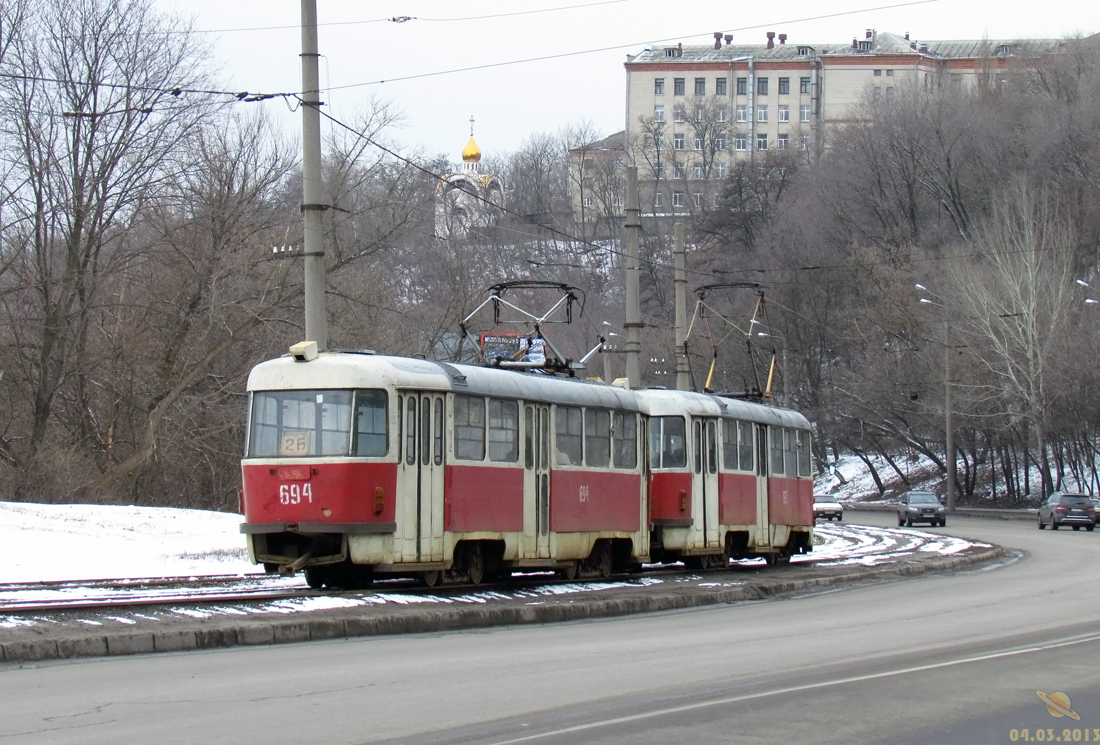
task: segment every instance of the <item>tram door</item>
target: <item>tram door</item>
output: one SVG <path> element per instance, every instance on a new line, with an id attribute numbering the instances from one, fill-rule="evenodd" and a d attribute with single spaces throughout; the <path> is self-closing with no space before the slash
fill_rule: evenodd
<path id="1" fill-rule="evenodd" d="M 695 524 L 702 531 L 699 535 L 700 547 L 709 548 L 720 547 L 719 513 L 718 462 L 717 420 L 712 418 L 695 418 L 693 422 L 693 470 L 695 475 L 693 481 L 693 502 L 699 505 Z"/>
<path id="2" fill-rule="evenodd" d="M 399 472 L 400 515 L 403 523 L 402 535 L 404 546 L 402 556 L 405 561 L 430 562 L 443 560 L 443 524 L 445 433 L 444 397 L 438 394 L 412 392 L 404 396 L 402 426 L 402 456 Z"/>
<path id="3" fill-rule="evenodd" d="M 771 542 L 771 538 L 769 522 L 768 495 L 769 452 L 768 445 L 768 427 L 760 424 L 754 425 L 756 432 L 755 462 L 756 466 L 756 518 L 755 535 L 750 545 L 757 546 L 768 546 Z"/>
<path id="4" fill-rule="evenodd" d="M 525 428 L 525 500 L 524 530 L 525 538 L 525 555 L 534 558 L 550 558 L 549 531 L 550 447 L 550 406 L 528 403 L 524 408 Z"/>

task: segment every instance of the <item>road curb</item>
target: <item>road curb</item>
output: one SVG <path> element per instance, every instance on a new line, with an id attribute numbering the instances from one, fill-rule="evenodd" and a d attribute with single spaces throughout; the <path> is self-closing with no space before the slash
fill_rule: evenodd
<path id="1" fill-rule="evenodd" d="M 823 587 L 955 571 L 1001 558 L 1006 550 L 997 546 L 980 546 L 957 555 L 887 564 L 818 577 L 756 581 L 735 586 L 719 587 L 660 588 L 652 587 L 631 588 L 619 596 L 581 599 L 565 595 L 534 605 L 521 601 L 431 609 L 420 607 L 399 611 L 379 612 L 370 608 L 296 613 L 293 618 L 278 617 L 239 621 L 204 622 L 201 628 L 53 636 L 11 641 L 0 644 L 0 661 L 11 663 L 35 662 L 44 660 L 126 655 L 288 643 L 358 637 L 450 631 L 510 625 L 524 625 L 589 620 L 767 599 Z"/>

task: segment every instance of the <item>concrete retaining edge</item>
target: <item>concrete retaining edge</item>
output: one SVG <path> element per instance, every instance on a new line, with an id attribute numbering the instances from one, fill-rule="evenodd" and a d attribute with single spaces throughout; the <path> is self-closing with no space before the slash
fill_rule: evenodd
<path id="1" fill-rule="evenodd" d="M 508 625 L 534 624 L 596 619 L 767 599 L 815 588 L 953 571 L 998 559 L 1006 555 L 1003 547 L 979 547 L 958 555 L 890 564 L 813 578 L 767 581 L 726 588 L 697 588 L 689 592 L 665 592 L 651 587 L 628 597 L 611 597 L 579 600 L 562 596 L 559 601 L 533 605 L 504 604 L 423 609 L 413 613 L 386 612 L 361 615 L 351 612 L 314 611 L 297 614 L 292 618 L 281 617 L 239 621 L 234 619 L 197 629 L 172 629 L 107 633 L 102 635 L 50 636 L 0 643 L 0 662 L 17 663 L 46 660 L 141 654 L 372 636 L 450 631 Z"/>

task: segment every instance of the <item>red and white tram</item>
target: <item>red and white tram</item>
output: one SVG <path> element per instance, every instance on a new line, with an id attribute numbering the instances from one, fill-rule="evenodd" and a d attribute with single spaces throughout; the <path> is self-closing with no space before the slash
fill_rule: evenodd
<path id="1" fill-rule="evenodd" d="M 764 556 L 772 560 L 811 550 L 813 524 L 808 421 L 796 412 L 703 394 L 654 390 L 632 391 L 597 383 L 415 359 L 343 352 L 288 356 L 258 364 L 248 377 L 249 411 L 241 503 L 250 557 L 272 571 L 305 571 L 311 586 L 358 586 L 377 576 L 415 576 L 429 586 L 445 578 L 473 582 L 527 568 L 553 569 L 567 577 L 611 575 L 656 559 L 682 559 L 699 567 L 727 563 L 730 556 Z"/>

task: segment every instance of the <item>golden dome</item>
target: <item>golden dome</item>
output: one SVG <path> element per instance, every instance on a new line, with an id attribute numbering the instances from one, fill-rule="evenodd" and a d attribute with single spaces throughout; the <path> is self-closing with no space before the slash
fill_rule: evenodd
<path id="1" fill-rule="evenodd" d="M 482 154 L 475 142 L 472 135 L 469 142 L 462 152 L 462 158 L 464 162 L 472 163 L 476 163 L 480 161 Z"/>

